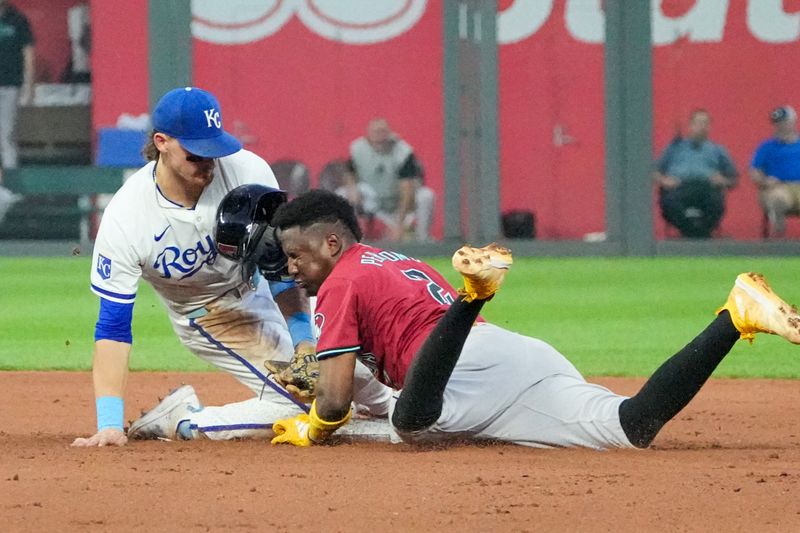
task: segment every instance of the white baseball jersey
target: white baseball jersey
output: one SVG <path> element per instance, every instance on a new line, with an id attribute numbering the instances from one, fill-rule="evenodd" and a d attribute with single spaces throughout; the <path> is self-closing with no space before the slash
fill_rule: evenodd
<path id="1" fill-rule="evenodd" d="M 185 208 L 174 203 L 162 195 L 155 181 L 155 162 L 150 162 L 129 178 L 114 196 L 104 213 L 94 248 L 91 288 L 99 296 L 118 303 L 134 303 L 140 277 L 148 280 L 174 314 L 185 314 L 203 306 L 242 284 L 241 266 L 217 254 L 213 233 L 217 207 L 225 195 L 235 187 L 248 183 L 259 183 L 278 189 L 277 181 L 267 162 L 251 152 L 242 150 L 234 154 L 217 160 L 212 182 L 206 187 L 194 208 Z"/>
<path id="2" fill-rule="evenodd" d="M 162 195 L 155 181 L 155 163 L 149 163 L 129 178 L 115 195 L 105 211 L 95 244 L 91 280 L 92 291 L 99 296 L 117 303 L 134 304 L 140 278 L 147 279 L 167 306 L 174 330 L 186 347 L 203 360 L 229 373 L 252 390 L 257 398 L 217 407 L 208 407 L 191 415 L 192 428 L 210 439 L 269 436 L 273 421 L 306 412 L 308 407 L 296 401 L 264 369 L 264 360 L 289 360 L 293 352 L 292 341 L 284 319 L 264 282 L 255 290 L 244 290 L 241 266 L 218 255 L 213 235 L 217 208 L 226 194 L 237 186 L 252 183 L 278 188 L 277 181 L 267 162 L 249 151 L 242 150 L 232 155 L 217 159 L 212 182 L 206 187 L 194 208 L 179 206 Z M 356 399 L 378 414 L 386 414 L 391 393 L 372 378 L 364 367 L 355 373 L 363 379 Z"/>

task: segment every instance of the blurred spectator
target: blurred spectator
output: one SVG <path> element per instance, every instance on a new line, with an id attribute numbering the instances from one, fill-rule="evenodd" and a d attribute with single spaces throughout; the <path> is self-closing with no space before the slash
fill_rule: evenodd
<path id="1" fill-rule="evenodd" d="M 68 66 L 62 77 L 62 81 L 66 83 L 89 83 L 91 79 L 90 58 L 91 38 L 89 4 L 84 2 L 69 8 L 67 12 L 67 21 L 71 50 Z"/>
<path id="2" fill-rule="evenodd" d="M 386 225 L 386 233 L 384 237 L 392 239 L 402 239 L 413 230 L 413 234 L 418 241 L 426 241 L 430 239 L 430 229 L 435 198 L 433 191 L 422 184 L 424 173 L 410 145 L 392 132 L 386 120 L 381 118 L 376 118 L 369 123 L 366 136 L 357 139 L 350 144 L 350 156 L 355 173 L 360 183 L 369 186 L 374 193 L 377 206 L 374 216 Z"/>
<path id="3" fill-rule="evenodd" d="M 34 39 L 27 18 L 6 0 L 0 0 L 0 162 L 3 169 L 15 169 L 18 165 L 18 151 L 14 133 L 18 107 L 32 101 L 33 91 L 34 53 Z M 19 197 L 0 185 L 0 221 L 10 207 Z M 2 175 L 0 171 L 0 184 L 2 183 Z"/>
<path id="4" fill-rule="evenodd" d="M 281 189 L 286 192 L 289 200 L 290 200 L 308 191 L 310 187 L 310 174 L 307 166 L 300 161 L 291 159 L 283 159 L 272 162 L 270 165 Z"/>
<path id="5" fill-rule="evenodd" d="M 352 166 L 352 164 L 340 159 L 334 159 L 325 164 L 318 176 L 318 188 L 333 192 L 343 185 L 345 180 L 346 166 Z"/>
<path id="6" fill-rule="evenodd" d="M 389 234 L 389 227 L 378 218 L 377 198 L 374 190 L 371 186 L 359 180 L 356 174 L 355 169 L 351 160 L 334 159 L 326 164 L 320 173 L 319 180 L 319 188 L 335 193 L 347 199 L 350 204 L 354 207 L 360 224 L 364 239 L 370 240 L 381 239 Z M 392 223 L 394 218 L 387 217 Z"/>
<path id="7" fill-rule="evenodd" d="M 339 186 L 335 189 L 336 194 L 344 197 L 354 206 L 365 239 L 379 239 L 387 236 L 392 237 L 396 236 L 395 218 L 391 215 L 379 212 L 376 191 L 368 184 L 359 179 L 351 159 L 342 163 L 342 171 Z"/>
<path id="8" fill-rule="evenodd" d="M 34 40 L 27 18 L 6 0 L 0 0 L 0 157 L 4 169 L 16 168 L 18 164 L 18 156 L 16 142 L 14 138 L 14 129 L 18 106 L 27 104 L 32 100 L 33 92 L 34 52 Z"/>
<path id="9" fill-rule="evenodd" d="M 14 204 L 21 199 L 20 195 L 14 193 L 0 184 L 0 225 L 4 220 L 6 215 Z M 0 183 L 2 183 L 2 173 L 0 173 Z"/>
<path id="10" fill-rule="evenodd" d="M 720 223 L 725 207 L 725 192 L 736 185 L 738 173 L 725 148 L 708 139 L 712 119 L 706 110 L 698 109 L 691 113 L 686 138 L 679 136 L 670 143 L 657 162 L 655 178 L 659 186 L 659 198 L 662 215 L 667 222 L 678 229 L 683 237 L 708 238 Z"/>
<path id="11" fill-rule="evenodd" d="M 797 214 L 800 210 L 800 142 L 796 128 L 797 115 L 794 109 L 789 105 L 776 108 L 771 112 L 770 117 L 774 130 L 774 136 L 761 144 L 756 151 L 751 165 L 751 176 L 759 190 L 759 200 L 769 223 L 765 236 L 783 237 L 785 233 L 785 219 L 788 214 Z"/>
<path id="12" fill-rule="evenodd" d="M 355 208 L 357 215 L 373 218 L 378 212 L 377 196 L 374 189 L 368 184 L 363 182 L 359 179 L 351 159 L 343 162 L 340 184 L 335 191 L 338 195 L 345 197 Z"/>

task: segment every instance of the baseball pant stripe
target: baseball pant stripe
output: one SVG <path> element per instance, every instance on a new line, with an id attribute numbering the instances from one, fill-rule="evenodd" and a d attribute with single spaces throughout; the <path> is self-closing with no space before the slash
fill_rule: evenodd
<path id="1" fill-rule="evenodd" d="M 271 380 L 264 374 L 257 369 L 247 360 L 217 340 L 200 326 L 193 318 L 189 320 L 190 326 L 200 333 L 207 340 L 221 350 L 235 359 L 255 375 L 267 386 L 277 393 L 291 401 L 305 412 L 309 413 L 310 407 L 294 398 L 291 394 L 276 383 Z"/>
<path id="2" fill-rule="evenodd" d="M 244 430 L 268 430 L 272 429 L 273 424 L 262 424 L 252 423 L 250 424 L 234 424 L 228 425 L 206 426 L 200 426 L 196 424 L 191 424 L 190 426 L 191 430 L 195 430 L 204 433 L 227 431 Z"/>

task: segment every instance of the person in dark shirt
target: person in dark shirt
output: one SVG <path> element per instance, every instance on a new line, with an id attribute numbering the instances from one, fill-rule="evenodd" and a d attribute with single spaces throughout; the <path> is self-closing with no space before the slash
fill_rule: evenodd
<path id="1" fill-rule="evenodd" d="M 6 0 L 0 0 L 0 158 L 4 169 L 16 168 L 18 164 L 17 148 L 13 136 L 18 105 L 30 103 L 33 95 L 34 39 L 28 20 L 22 13 Z"/>
<path id="2" fill-rule="evenodd" d="M 14 133 L 18 107 L 31 101 L 33 92 L 34 52 L 34 39 L 27 18 L 6 0 L 0 0 L 0 166 L 4 169 L 15 169 L 18 165 L 18 152 Z M 2 171 L 0 171 L 0 223 L 10 207 L 20 198 L 2 186 Z"/>
<path id="3" fill-rule="evenodd" d="M 719 224 L 724 213 L 725 192 L 736 185 L 738 173 L 726 149 L 708 138 L 712 119 L 706 110 L 696 109 L 690 116 L 688 136 L 676 138 L 664 151 L 656 165 L 655 179 L 659 187 L 659 196 L 662 215 L 669 224 L 677 228 L 684 237 L 697 238 L 708 238 Z"/>

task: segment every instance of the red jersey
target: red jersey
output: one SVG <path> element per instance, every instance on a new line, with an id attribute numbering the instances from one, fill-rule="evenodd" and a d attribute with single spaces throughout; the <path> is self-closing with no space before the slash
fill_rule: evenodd
<path id="1" fill-rule="evenodd" d="M 314 319 L 318 337 L 317 356 L 319 361 L 352 351 L 370 369 L 378 380 L 391 387 L 401 389 L 410 363 L 428 335 L 456 297 L 456 291 L 439 273 L 427 264 L 396 252 L 382 250 L 357 243 L 345 252 L 319 289 Z"/>

